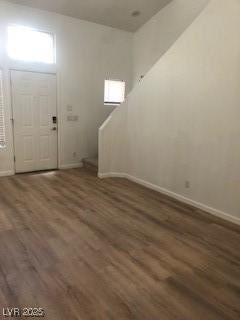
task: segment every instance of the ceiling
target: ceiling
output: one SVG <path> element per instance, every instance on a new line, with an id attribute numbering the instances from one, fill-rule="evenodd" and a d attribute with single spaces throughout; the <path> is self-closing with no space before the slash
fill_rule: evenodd
<path id="1" fill-rule="evenodd" d="M 162 8 L 172 0 L 8 0 L 11 2 L 41 9 L 77 18 L 86 20 L 105 25 L 129 31 L 135 31 L 146 22 Z M 133 12 L 135 12 L 135 16 L 131 16 Z"/>

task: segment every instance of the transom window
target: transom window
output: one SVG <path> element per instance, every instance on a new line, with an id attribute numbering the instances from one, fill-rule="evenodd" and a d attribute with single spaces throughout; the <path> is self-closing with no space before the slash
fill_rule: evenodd
<path id="1" fill-rule="evenodd" d="M 51 64 L 55 63 L 54 37 L 52 33 L 43 32 L 32 29 L 28 27 L 12 25 L 8 27 L 8 54 L 11 59 L 25 61 L 33 62 L 37 62 Z"/>
<path id="2" fill-rule="evenodd" d="M 105 85 L 104 104 L 107 105 L 120 105 L 125 99 L 125 83 L 124 81 L 116 80 L 105 80 Z"/>

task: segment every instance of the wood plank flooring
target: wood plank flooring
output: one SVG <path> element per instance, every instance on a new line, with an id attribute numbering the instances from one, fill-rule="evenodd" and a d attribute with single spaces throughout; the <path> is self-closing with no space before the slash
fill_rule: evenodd
<path id="1" fill-rule="evenodd" d="M 42 307 L 46 313 L 45 319 L 56 320 L 119 320 L 131 319 L 148 320 L 209 320 L 240 319 L 240 228 L 211 216 L 191 207 L 123 179 L 112 179 L 100 180 L 94 174 L 84 169 L 69 170 L 35 174 L 25 174 L 12 177 L 0 178 L 0 315 L 3 307 Z"/>

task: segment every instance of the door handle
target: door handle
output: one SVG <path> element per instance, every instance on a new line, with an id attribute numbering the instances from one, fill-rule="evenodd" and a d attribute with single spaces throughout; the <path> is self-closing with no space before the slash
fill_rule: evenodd
<path id="1" fill-rule="evenodd" d="M 57 129 L 58 128 L 54 127 L 50 130 L 55 131 L 57 131 Z"/>

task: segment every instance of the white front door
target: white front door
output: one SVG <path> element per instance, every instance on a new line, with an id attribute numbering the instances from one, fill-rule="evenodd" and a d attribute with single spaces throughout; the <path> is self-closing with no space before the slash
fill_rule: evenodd
<path id="1" fill-rule="evenodd" d="M 57 169 L 58 149 L 57 119 L 56 84 L 56 75 L 29 72 L 11 71 L 12 95 L 14 130 L 15 162 L 15 168 L 17 173 L 24 172 L 28 172 L 53 169 Z"/>

